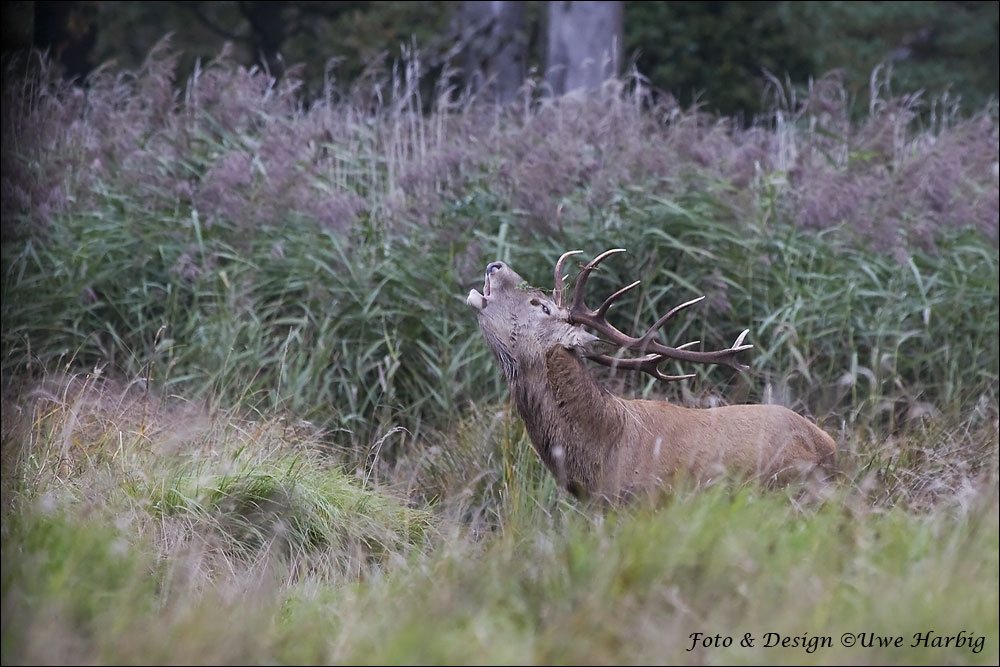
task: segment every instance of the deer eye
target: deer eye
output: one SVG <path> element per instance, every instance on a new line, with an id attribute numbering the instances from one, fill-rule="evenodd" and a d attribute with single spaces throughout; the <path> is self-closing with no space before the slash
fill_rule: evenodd
<path id="1" fill-rule="evenodd" d="M 550 310 L 547 305 L 538 300 L 534 298 L 530 300 L 530 304 L 534 306 L 540 306 L 542 310 L 546 315 L 550 315 Z"/>

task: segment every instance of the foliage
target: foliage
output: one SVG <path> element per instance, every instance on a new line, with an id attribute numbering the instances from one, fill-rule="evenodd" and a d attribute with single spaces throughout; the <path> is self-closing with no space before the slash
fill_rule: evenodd
<path id="1" fill-rule="evenodd" d="M 892 67 L 897 91 L 922 91 L 929 100 L 947 93 L 967 112 L 977 112 L 998 95 L 998 11 L 996 2 L 828 2 L 812 3 L 790 2 L 669 2 L 630 2 L 627 6 L 625 45 L 628 51 L 637 53 L 637 65 L 655 86 L 678 97 L 684 104 L 697 100 L 713 111 L 750 117 L 769 108 L 764 92 L 769 74 L 800 85 L 820 73 L 838 69 L 854 115 L 859 116 L 882 94 L 871 90 L 870 73 L 880 66 Z"/>
<path id="2" fill-rule="evenodd" d="M 686 105 L 696 100 L 712 111 L 739 117 L 746 123 L 771 106 L 765 96 L 769 74 L 803 87 L 820 73 L 840 70 L 854 117 L 862 116 L 871 100 L 869 75 L 879 65 L 893 67 L 897 91 L 922 92 L 930 100 L 947 93 L 966 114 L 978 112 L 998 95 L 998 11 L 996 2 L 767 2 L 627 2 L 623 40 L 625 51 L 656 88 L 668 92 Z M 239 61 L 246 65 L 260 65 L 279 77 L 292 67 L 313 96 L 322 96 L 326 77 L 332 73 L 345 87 L 370 74 L 371 64 L 401 57 L 415 41 L 425 49 L 427 63 L 436 74 L 444 73 L 463 39 L 455 19 L 457 2 L 264 2 L 195 2 L 175 3 L 117 2 L 75 3 L 63 19 L 66 38 L 53 41 L 53 51 L 67 61 L 68 73 L 77 76 L 109 58 L 135 69 L 144 60 L 149 46 L 171 32 L 183 55 L 179 70 L 185 79 L 199 60 L 208 61 L 229 41 Z M 544 3 L 526 2 L 525 60 L 543 72 Z M 26 34 L 17 44 L 31 44 L 31 15 L 14 7 L 4 24 L 13 37 Z M 76 51 L 65 51 L 71 40 Z M 86 39 L 77 33 L 89 28 Z"/>
<path id="3" fill-rule="evenodd" d="M 800 23 L 814 62 L 814 72 L 835 68 L 843 70 L 848 93 L 857 98 L 862 111 L 869 100 L 869 73 L 881 63 L 891 67 L 897 91 L 923 91 L 930 99 L 947 93 L 959 97 L 963 109 L 970 111 L 981 109 L 998 95 L 997 83 L 1000 72 L 1000 10 L 996 1 L 946 2 L 939 1 L 892 3 L 863 1 L 859 2 L 787 3 L 786 11 Z"/>
<path id="4" fill-rule="evenodd" d="M 671 335 L 681 337 L 689 326 L 708 345 L 725 345 L 743 326 L 753 329 L 760 378 L 741 390 L 752 400 L 768 396 L 817 414 L 866 421 L 890 405 L 889 420 L 916 406 L 995 394 L 997 317 L 997 186 L 988 170 L 997 158 L 997 117 L 943 118 L 934 133 L 910 130 L 905 100 L 888 99 L 860 125 L 848 122 L 828 80 L 803 102 L 788 98 L 773 123 L 744 130 L 672 106 L 644 112 L 641 80 L 630 90 L 610 86 L 598 98 L 546 101 L 503 116 L 441 93 L 434 116 L 421 116 L 415 64 L 385 83 L 394 96 L 372 108 L 347 99 L 297 107 L 294 79 L 276 82 L 217 61 L 192 77 L 182 100 L 170 92 L 174 66 L 160 46 L 135 78 L 103 71 L 92 79 L 86 99 L 43 69 L 6 95 L 4 143 L 4 205 L 3 363 L 6 374 L 57 368 L 63 364 L 149 378 L 155 390 L 289 410 L 324 425 L 352 430 L 358 449 L 396 424 L 415 437 L 420 423 L 445 423 L 473 401 L 496 398 L 502 390 L 484 346 L 479 343 L 462 298 L 488 260 L 500 256 L 541 285 L 561 247 L 634 249 L 596 289 L 607 290 L 638 277 L 645 285 L 616 309 L 651 321 L 660 309 L 708 290 L 708 306 Z M 948 308 L 958 298 L 969 308 Z"/>
<path id="5" fill-rule="evenodd" d="M 821 62 L 809 53 L 816 35 L 806 31 L 786 5 L 795 3 L 775 2 L 742 3 L 738 2 L 628 2 L 627 6 L 625 45 L 627 52 L 636 54 L 635 63 L 656 87 L 675 95 L 685 105 L 698 101 L 713 112 L 753 114 L 760 110 L 762 94 L 766 84 L 765 73 L 771 72 L 799 83 L 806 81 L 811 74 L 837 66 L 829 62 Z"/>
<path id="6" fill-rule="evenodd" d="M 224 43 L 230 43 L 239 61 L 247 65 L 260 64 L 279 77 L 288 68 L 305 66 L 301 75 L 313 94 L 321 94 L 325 75 L 332 70 L 340 81 L 352 82 L 362 76 L 370 63 L 383 61 L 387 56 L 399 57 L 401 48 L 416 40 L 421 44 L 437 43 L 447 33 L 450 17 L 449 3 L 434 1 L 417 4 L 397 1 L 379 2 L 364 1 L 316 2 L 307 0 L 287 2 L 186 2 L 180 3 L 98 2 L 98 39 L 93 52 L 96 63 L 114 59 L 131 66 L 141 64 L 150 45 L 170 32 L 185 55 L 180 69 L 186 74 L 193 70 L 196 60 L 208 61 L 215 57 Z"/>

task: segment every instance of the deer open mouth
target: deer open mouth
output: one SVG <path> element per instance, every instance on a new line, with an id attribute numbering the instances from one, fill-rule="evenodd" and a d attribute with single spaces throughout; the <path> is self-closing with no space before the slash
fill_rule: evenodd
<path id="1" fill-rule="evenodd" d="M 470 290 L 466 301 L 468 305 L 481 311 L 487 307 L 489 298 L 491 294 L 491 275 L 495 273 L 501 269 L 503 265 L 499 262 L 495 262 L 488 265 L 485 274 L 483 293 L 481 294 L 475 289 Z"/>
<path id="2" fill-rule="evenodd" d="M 482 295 L 475 289 L 470 290 L 466 301 L 468 305 L 480 311 L 484 310 L 488 304 L 488 298 L 491 292 L 490 279 L 490 275 L 487 271 L 485 278 Z"/>
<path id="3" fill-rule="evenodd" d="M 478 311 L 481 311 L 486 308 L 488 302 L 486 296 L 480 294 L 478 290 L 472 289 L 469 293 L 466 300 L 466 304 L 474 308 Z"/>

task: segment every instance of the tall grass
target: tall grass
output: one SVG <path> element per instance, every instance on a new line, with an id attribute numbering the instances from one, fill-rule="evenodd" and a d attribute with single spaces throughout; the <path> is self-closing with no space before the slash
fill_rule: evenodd
<path id="1" fill-rule="evenodd" d="M 5 664 L 44 662 L 385 663 L 715 662 L 991 664 L 998 656 L 997 578 L 1000 574 L 996 467 L 943 494 L 922 513 L 903 497 L 872 504 L 871 491 L 892 486 L 863 473 L 822 500 L 731 484 L 677 491 L 662 504 L 601 511 L 555 493 L 554 484 L 528 452 L 523 429 L 505 426 L 502 418 L 489 430 L 469 433 L 471 443 L 493 436 L 499 460 L 478 463 L 506 511 L 497 523 L 454 493 L 443 514 L 407 509 L 361 475 L 348 479 L 319 451 L 309 425 L 208 418 L 189 405 L 160 404 L 97 379 L 53 380 L 32 393 L 28 409 L 4 421 L 3 654 Z M 904 638 L 899 645 L 847 646 L 841 638 L 845 632 Z M 766 632 L 785 637 L 830 637 L 830 646 L 767 646 Z M 912 646 L 916 633 L 967 638 L 959 647 Z M 695 632 L 737 639 L 732 645 L 689 647 Z M 954 440 L 988 437 L 987 433 L 949 433 Z M 759 639 L 753 648 L 739 645 L 746 632 Z M 894 469 L 916 469 L 912 461 L 899 459 Z"/>
<path id="2" fill-rule="evenodd" d="M 615 215 L 579 221 L 575 230 L 543 240 L 505 219 L 481 224 L 471 241 L 481 259 L 466 270 L 470 239 L 441 242 L 436 231 L 413 226 L 407 236 L 352 248 L 335 232 L 292 220 L 285 226 L 258 227 L 250 237 L 229 223 L 201 229 L 194 220 L 152 217 L 137 210 L 118 216 L 78 215 L 5 252 L 3 360 L 8 373 L 58 368 L 63 364 L 149 378 L 153 390 L 289 410 L 320 424 L 351 430 L 359 447 L 398 424 L 416 436 L 422 423 L 452 420 L 473 402 L 495 400 L 504 391 L 461 296 L 478 280 L 478 266 L 495 257 L 507 259 L 530 281 L 549 287 L 552 262 L 562 247 L 578 247 L 594 253 L 610 245 L 632 249 L 594 277 L 592 291 L 604 295 L 637 278 L 644 286 L 613 309 L 623 328 L 636 330 L 675 304 L 705 293 L 709 299 L 667 334 L 675 344 L 696 338 L 711 346 L 727 345 L 743 327 L 751 329 L 753 371 L 734 388 L 743 399 L 781 402 L 837 424 L 880 421 L 890 424 L 997 396 L 998 255 L 972 233 L 941 233 L 934 252 L 913 249 L 901 261 L 844 241 L 834 230 L 808 235 L 785 224 L 733 220 L 734 213 L 711 198 L 690 195 L 668 198 L 635 189 L 619 193 Z M 718 370 L 704 372 L 711 384 L 734 379 Z M 697 395 L 711 387 L 697 380 L 684 386 Z M 204 262 L 207 268 L 185 273 L 190 263 Z"/>
<path id="3" fill-rule="evenodd" d="M 628 88 L 610 85 L 594 97 L 535 100 L 526 86 L 524 102 L 502 112 L 440 88 L 435 114 L 420 115 L 418 58 L 385 81 L 368 77 L 341 99 L 331 93 L 307 109 L 296 105 L 294 77 L 277 87 L 261 72 L 239 70 L 223 57 L 196 72 L 180 98 L 172 89 L 173 60 L 160 44 L 137 74 L 100 70 L 85 94 L 53 78 L 44 64 L 31 59 L 27 75 L 5 79 L 4 142 L 3 358 L 4 373 L 105 365 L 125 377 L 148 376 L 155 389 L 291 409 L 302 416 L 356 431 L 360 444 L 398 424 L 410 431 L 502 391 L 460 300 L 488 260 L 500 256 L 541 285 L 561 249 L 622 246 L 634 253 L 614 266 L 614 279 L 642 278 L 646 288 L 616 310 L 640 324 L 671 302 L 709 291 L 709 305 L 683 325 L 712 345 L 749 326 L 757 349 L 753 364 L 764 377 L 745 391 L 850 421 L 891 404 L 948 404 L 996 390 L 997 202 L 996 111 L 965 120 L 943 113 L 931 130 L 913 129 L 912 100 L 882 99 L 862 126 L 848 125 L 825 78 L 800 101 L 785 90 L 773 117 L 746 131 L 674 107 L 653 106 L 640 77 Z M 865 202 L 906 201 L 889 211 Z M 827 190 L 850 180 L 848 192 Z"/>
<path id="4" fill-rule="evenodd" d="M 11 61 L 3 83 L 2 318 L 3 663 L 32 662 L 902 662 L 995 663 L 997 659 L 997 521 L 1000 264 L 997 251 L 998 127 L 996 106 L 968 119 L 936 106 L 931 127 L 917 125 L 917 96 L 890 98 L 876 72 L 870 115 L 852 125 L 835 77 L 820 78 L 806 92 L 775 87 L 774 111 L 748 129 L 653 98 L 639 75 L 586 96 L 545 98 L 529 80 L 518 103 L 501 110 L 461 94 L 443 77 L 429 115 L 422 114 L 419 58 L 304 106 L 289 75 L 281 85 L 221 58 L 200 68 L 178 94 L 169 50 L 161 43 L 139 73 L 101 69 L 82 89 L 57 80 L 42 60 Z M 601 511 L 568 498 L 536 459 L 464 299 L 489 260 L 504 259 L 533 284 L 548 288 L 554 259 L 567 248 L 595 254 L 608 247 L 628 247 L 590 279 L 591 300 L 641 278 L 609 315 L 623 330 L 642 330 L 673 305 L 704 293 L 708 298 L 663 334 L 673 344 L 695 339 L 719 348 L 750 327 L 750 373 L 704 368 L 694 380 L 670 385 L 595 369 L 611 390 L 698 405 L 759 401 L 785 404 L 815 419 L 839 440 L 841 479 L 825 494 L 776 493 L 736 484 L 678 491 L 658 506 Z M 692 632 L 839 636 L 846 631 L 905 636 L 927 631 L 983 637 L 982 650 L 893 647 L 800 650 L 734 646 L 687 651 Z"/>

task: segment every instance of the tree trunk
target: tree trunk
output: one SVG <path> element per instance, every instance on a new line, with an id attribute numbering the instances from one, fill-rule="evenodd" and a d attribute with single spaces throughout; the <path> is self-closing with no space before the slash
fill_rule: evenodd
<path id="1" fill-rule="evenodd" d="M 526 74 L 526 36 L 522 2 L 500 1 L 463 1 L 459 14 L 460 39 L 465 43 L 463 65 L 466 84 L 483 97 L 501 103 L 510 101 L 524 81 Z"/>
<path id="2" fill-rule="evenodd" d="M 285 65 L 280 52 L 287 35 L 284 11 L 284 3 L 275 1 L 259 1 L 257 2 L 239 2 L 239 8 L 251 26 L 251 46 L 254 51 L 253 56 L 262 59 L 267 66 L 269 74 L 277 79 L 281 79 L 285 71 Z"/>
<path id="3" fill-rule="evenodd" d="M 553 93 L 557 95 L 579 89 L 590 90 L 597 88 L 606 80 L 618 75 L 621 62 L 623 31 L 623 1 L 595 1 L 591 2 L 558 0 L 549 3 L 548 45 L 546 63 L 546 80 Z"/>
<path id="4" fill-rule="evenodd" d="M 41 50 L 49 50 L 52 59 L 60 62 L 64 67 L 65 76 L 72 78 L 84 78 L 93 68 L 90 58 L 97 39 L 98 28 L 97 17 L 97 2 L 47 1 L 34 2 L 34 27 L 33 46 Z"/>

